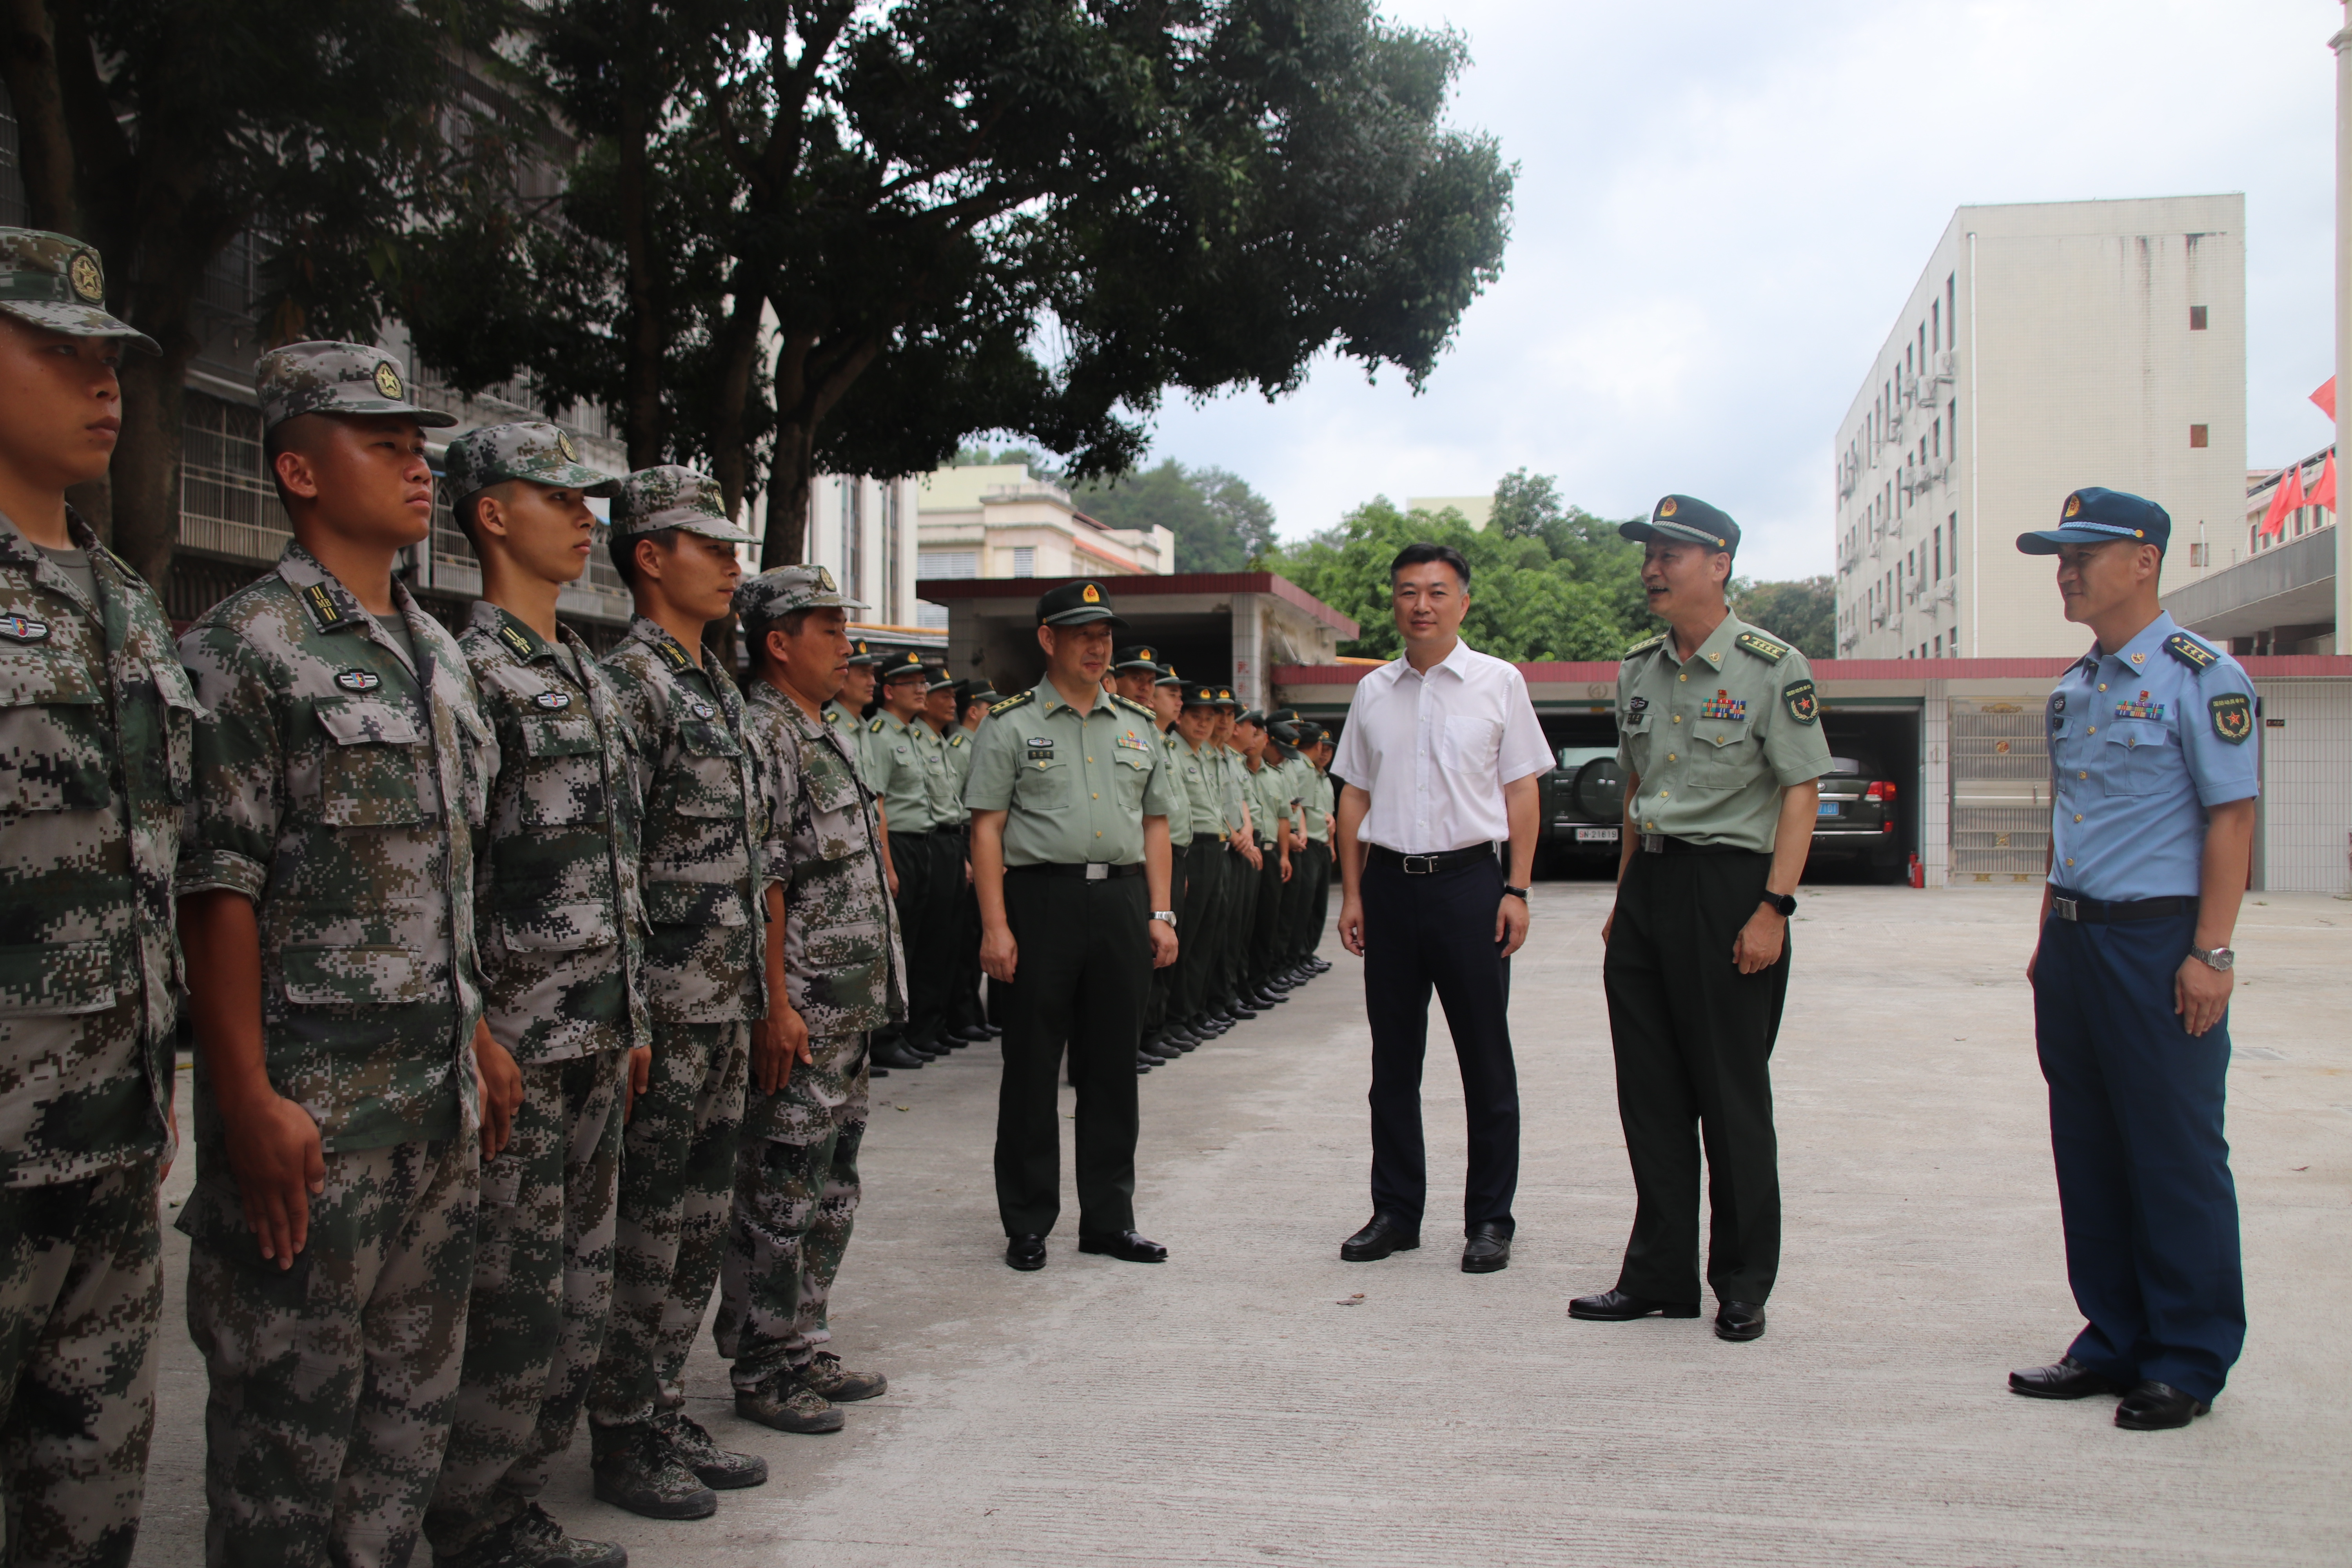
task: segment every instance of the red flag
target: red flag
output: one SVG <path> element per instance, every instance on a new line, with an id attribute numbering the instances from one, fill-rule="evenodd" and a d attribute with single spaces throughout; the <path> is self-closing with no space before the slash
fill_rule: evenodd
<path id="1" fill-rule="evenodd" d="M 2284 470 L 2266 511 L 2260 532 L 2264 536 L 2283 532 L 2288 510 L 2304 504 L 2305 500 L 2301 479 L 2302 467 L 2300 462 Z"/>
<path id="2" fill-rule="evenodd" d="M 2336 377 L 2332 375 L 2327 382 L 2309 395 L 2310 400 L 2333 421 L 2336 416 Z"/>
<path id="3" fill-rule="evenodd" d="M 2321 473 L 2305 497 L 2305 504 L 2335 510 L 2336 506 L 2336 479 L 2334 451 L 2332 447 L 2326 455 Z"/>

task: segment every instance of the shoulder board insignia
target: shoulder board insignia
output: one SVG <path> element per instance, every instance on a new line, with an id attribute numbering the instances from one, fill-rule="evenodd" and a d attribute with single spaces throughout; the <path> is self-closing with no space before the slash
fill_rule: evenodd
<path id="1" fill-rule="evenodd" d="M 2220 655 L 2216 650 L 2185 633 L 2177 633 L 2166 639 L 2164 646 L 2167 651 L 2181 663 L 2193 669 L 2201 670 L 2210 668 L 2219 661 Z"/>
<path id="2" fill-rule="evenodd" d="M 1147 719 L 1156 720 L 1156 715 L 1151 709 L 1131 699 L 1113 693 L 1113 700 L 1115 704 Z"/>
<path id="3" fill-rule="evenodd" d="M 961 732 L 946 741 L 947 745 L 951 749 L 964 745 L 967 737 L 966 733 Z"/>
<path id="4" fill-rule="evenodd" d="M 1769 662 L 1777 663 L 1782 660 L 1790 651 L 1787 646 L 1771 640 L 1753 632 L 1743 632 L 1735 640 L 1735 644 Z"/>
<path id="5" fill-rule="evenodd" d="M 502 625 L 499 629 L 500 636 L 518 654 L 527 658 L 530 656 L 532 651 L 530 640 L 510 625 Z"/>
<path id="6" fill-rule="evenodd" d="M 311 584 L 304 589 L 301 596 L 314 620 L 322 631 L 331 629 L 344 623 L 346 618 L 322 584 Z"/>
<path id="7" fill-rule="evenodd" d="M 1629 659 L 1653 650 L 1663 645 L 1665 640 L 1665 634 L 1661 634 L 1640 642 L 1626 649 L 1622 658 Z"/>
<path id="8" fill-rule="evenodd" d="M 992 706 L 990 710 L 991 716 L 1002 714 L 1034 701 L 1034 690 L 1030 690 L 1012 697 Z"/>
<path id="9" fill-rule="evenodd" d="M 560 711 L 569 707 L 571 700 L 569 694 L 559 690 L 548 689 L 538 693 L 531 699 L 535 705 L 547 711 Z"/>
<path id="10" fill-rule="evenodd" d="M 665 658 L 668 660 L 674 668 L 682 670 L 692 667 L 693 662 L 690 657 L 673 642 L 666 640 L 655 645 Z"/>
<path id="11" fill-rule="evenodd" d="M 883 718 L 877 715 L 869 723 L 867 727 L 869 733 L 878 734 L 883 732 L 885 726 L 885 721 Z"/>
<path id="12" fill-rule="evenodd" d="M 51 636 L 51 628 L 47 623 L 28 617 L 19 614 L 10 614 L 0 617 L 0 637 L 21 643 L 34 643 L 47 640 Z"/>

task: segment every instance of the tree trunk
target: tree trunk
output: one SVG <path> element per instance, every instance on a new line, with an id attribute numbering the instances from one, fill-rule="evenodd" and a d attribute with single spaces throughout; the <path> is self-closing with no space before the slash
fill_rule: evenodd
<path id="1" fill-rule="evenodd" d="M 721 334 L 711 436 L 711 475 L 720 482 L 725 508 L 730 520 L 740 518 L 749 483 L 750 458 L 744 432 L 752 372 L 759 349 L 765 295 L 764 287 L 750 287 L 749 268 L 737 268 L 735 303 Z"/>
<path id="2" fill-rule="evenodd" d="M 109 474 L 112 492 L 113 547 L 161 595 L 164 594 L 179 531 L 184 378 L 194 347 L 182 332 L 166 339 L 163 355 L 127 354 L 121 367 L 123 426 Z"/>
<path id="3" fill-rule="evenodd" d="M 18 130 L 18 167 L 26 192 L 30 226 L 86 237 L 75 175 L 74 148 L 67 115 L 56 43 L 57 27 L 47 0 L 7 0 L 0 23 L 5 29 L 5 44 L 0 46 L 0 81 L 5 81 Z"/>
<path id="4" fill-rule="evenodd" d="M 627 310 L 623 418 L 628 459 L 633 471 L 661 462 L 667 443 L 661 394 L 664 379 L 664 326 L 656 301 L 651 225 L 650 164 L 653 106 L 645 100 L 652 90 L 640 47 L 627 47 L 619 64 L 621 82 L 619 114 L 617 192 L 625 256 Z M 635 5 L 627 35 L 632 45 L 642 45 L 649 30 L 650 5 Z"/>
<path id="5" fill-rule="evenodd" d="M 812 486 L 814 479 L 814 425 L 780 413 L 769 481 L 765 492 L 767 500 L 766 524 L 761 556 L 761 570 L 805 561 Z"/>

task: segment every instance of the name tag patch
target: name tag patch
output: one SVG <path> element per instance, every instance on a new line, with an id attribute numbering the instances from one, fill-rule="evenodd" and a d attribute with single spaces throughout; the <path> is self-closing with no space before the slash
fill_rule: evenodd
<path id="1" fill-rule="evenodd" d="M 555 690 L 544 690 L 536 694 L 532 700 L 536 706 L 548 711 L 558 711 L 569 707 L 572 698 L 566 693 Z"/>
<path id="2" fill-rule="evenodd" d="M 27 617 L 20 614 L 10 614 L 0 617 L 0 636 L 17 642 L 29 643 L 47 640 L 51 636 L 51 627 L 47 623 Z"/>
<path id="3" fill-rule="evenodd" d="M 2149 702 L 2149 692 L 2144 690 L 2138 693 L 2137 699 L 2118 701 L 2115 706 L 2115 717 L 2120 719 L 2162 721 L 2166 712 L 2165 704 Z"/>
<path id="4" fill-rule="evenodd" d="M 354 692 L 363 692 L 380 688 L 383 683 L 382 678 L 374 672 L 361 668 L 352 668 L 339 672 L 334 678 L 334 683 L 343 689 Z"/>
<path id="5" fill-rule="evenodd" d="M 1055 753 L 1055 741 L 1051 738 L 1029 737 L 1025 742 L 1027 759 L 1040 761 L 1052 760 Z"/>
<path id="6" fill-rule="evenodd" d="M 1746 700 L 1729 697 L 1727 690 L 1719 688 L 1714 698 L 1702 701 L 1700 717 L 1704 720 L 1742 721 L 1746 718 Z"/>

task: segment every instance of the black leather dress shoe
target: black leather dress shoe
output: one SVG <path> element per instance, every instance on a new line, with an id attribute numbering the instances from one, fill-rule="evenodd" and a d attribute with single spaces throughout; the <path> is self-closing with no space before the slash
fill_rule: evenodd
<path id="1" fill-rule="evenodd" d="M 979 1043 L 993 1037 L 987 1025 L 975 1024 L 968 1026 L 957 1032 L 959 1037 L 968 1043 Z"/>
<path id="2" fill-rule="evenodd" d="M 1766 1314 L 1762 1304 L 1726 1300 L 1720 1302 L 1713 1329 L 1717 1338 L 1733 1342 L 1748 1342 L 1762 1337 L 1766 1330 Z"/>
<path id="3" fill-rule="evenodd" d="M 2126 1392 L 2126 1386 L 2104 1375 L 2092 1372 L 2070 1355 L 2053 1364 L 2011 1372 L 2008 1379 L 2009 1391 L 2024 1396 L 2057 1400 L 2074 1400 L 2099 1394 L 2119 1394 Z"/>
<path id="4" fill-rule="evenodd" d="M 1630 1321 L 1652 1315 L 1674 1319 L 1695 1319 L 1700 1314 L 1697 1302 L 1677 1303 L 1640 1297 L 1612 1288 L 1610 1291 L 1573 1299 L 1570 1305 L 1570 1316 L 1581 1320 L 1612 1321 Z"/>
<path id="5" fill-rule="evenodd" d="M 1181 1054 L 1197 1048 L 1201 1042 L 1200 1038 L 1184 1029 L 1171 1029 L 1163 1035 L 1160 1043 L 1163 1049 L 1171 1049 Z"/>
<path id="6" fill-rule="evenodd" d="M 1344 1261 L 1357 1262 L 1380 1260 L 1395 1252 L 1415 1250 L 1419 1247 L 1418 1227 L 1397 1216 L 1377 1212 L 1370 1222 L 1342 1244 L 1339 1254 Z"/>
<path id="7" fill-rule="evenodd" d="M 1083 1253 L 1107 1256 L 1131 1262 L 1158 1263 L 1165 1261 L 1169 1256 L 1167 1248 L 1132 1230 L 1110 1235 L 1088 1235 L 1081 1232 L 1077 1248 Z"/>
<path id="8" fill-rule="evenodd" d="M 1011 1268 L 1024 1271 L 1040 1270 L 1046 1265 L 1047 1252 L 1045 1237 L 1040 1234 L 1029 1233 L 1009 1237 L 1005 1252 L 1005 1260 Z"/>
<path id="9" fill-rule="evenodd" d="M 1496 1222 L 1484 1222 L 1470 1228 L 1461 1261 L 1462 1271 L 1468 1273 L 1483 1273 L 1499 1271 L 1507 1267 L 1510 1254 L 1511 1234 Z"/>
<path id="10" fill-rule="evenodd" d="M 2124 1396 L 2118 1405 L 2113 1423 L 2125 1429 L 2149 1431 L 2185 1427 L 2197 1416 L 2209 1413 L 2209 1405 L 2180 1390 L 2158 1381 L 2143 1381 Z"/>
<path id="11" fill-rule="evenodd" d="M 1139 1050 L 1136 1058 L 1135 1068 L 1138 1076 L 1148 1074 L 1153 1067 L 1165 1064 L 1163 1059 L 1157 1057 L 1149 1055 Z"/>
<path id="12" fill-rule="evenodd" d="M 871 1058 L 872 1063 L 889 1069 L 905 1070 L 918 1069 L 926 1065 L 926 1059 L 908 1050 L 901 1043 L 893 1041 L 874 1050 Z"/>
<path id="13" fill-rule="evenodd" d="M 1226 1011 L 1236 1021 L 1253 1019 L 1259 1016 L 1260 1010 L 1247 1005 L 1240 999 L 1236 998 L 1226 1003 Z"/>

